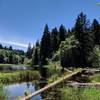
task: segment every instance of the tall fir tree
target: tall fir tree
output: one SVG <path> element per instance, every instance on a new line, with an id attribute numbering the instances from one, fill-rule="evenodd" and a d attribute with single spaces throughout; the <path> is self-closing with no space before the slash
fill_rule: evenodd
<path id="1" fill-rule="evenodd" d="M 32 66 L 40 64 L 39 63 L 39 57 L 38 48 L 36 47 L 33 53 L 32 58 Z"/>
<path id="2" fill-rule="evenodd" d="M 84 15 L 82 11 L 78 16 L 76 20 L 75 27 L 75 36 L 77 40 L 78 38 L 79 43 L 80 41 L 80 44 L 83 39 L 82 32 L 83 34 L 86 29 L 88 24 L 87 18 L 85 14 Z"/>
<path id="3" fill-rule="evenodd" d="M 36 47 L 39 47 L 40 45 L 39 40 L 37 40 L 36 43 Z"/>
<path id="4" fill-rule="evenodd" d="M 0 45 L 0 49 L 3 49 L 3 47 L 1 43 Z"/>
<path id="5" fill-rule="evenodd" d="M 80 13 L 76 21 L 75 28 L 75 35 L 76 39 L 78 39 L 80 45 L 79 48 L 80 56 L 81 66 L 83 67 L 87 66 L 91 66 L 90 62 L 92 62 L 91 59 L 92 58 L 91 53 L 93 52 L 94 42 L 94 34 L 92 33 L 90 27 L 89 29 L 90 25 L 89 27 L 89 21 L 87 19 L 86 15 L 85 15 L 82 13 Z"/>
<path id="6" fill-rule="evenodd" d="M 100 45 L 100 27 L 99 22 L 95 19 L 94 18 L 92 25 L 92 31 L 94 32 L 95 38 L 95 44 L 96 44 Z"/>
<path id="7" fill-rule="evenodd" d="M 53 52 L 57 51 L 59 47 L 58 40 L 58 32 L 56 26 L 53 30 L 52 28 L 51 37 L 51 46 L 52 52 Z"/>
<path id="8" fill-rule="evenodd" d="M 12 52 L 10 52 L 9 57 L 9 63 L 12 64 L 13 64 L 13 60 L 14 56 Z"/>
<path id="9" fill-rule="evenodd" d="M 4 63 L 4 55 L 2 54 L 0 54 L 0 63 Z"/>
<path id="10" fill-rule="evenodd" d="M 49 58 L 51 54 L 51 42 L 49 29 L 47 23 L 44 29 L 43 35 L 41 41 L 40 54 L 41 64 L 46 64 L 47 63 L 46 58 Z"/>
<path id="11" fill-rule="evenodd" d="M 29 42 L 28 48 L 26 53 L 26 57 L 30 59 L 32 58 L 32 51 L 31 44 Z"/>
<path id="12" fill-rule="evenodd" d="M 66 30 L 64 26 L 64 25 L 61 24 L 60 28 L 59 29 L 59 46 L 62 40 L 63 42 L 65 40 L 67 31 Z"/>
<path id="13" fill-rule="evenodd" d="M 94 56 L 93 52 L 94 46 L 95 45 L 94 42 L 94 35 L 92 31 L 90 30 L 92 29 L 88 29 L 84 31 L 86 32 L 83 33 L 83 41 L 81 43 L 81 51 L 83 55 L 84 61 L 85 61 L 84 66 L 91 67 L 92 67 L 92 63 L 95 62 L 93 60 Z"/>
<path id="14" fill-rule="evenodd" d="M 13 50 L 11 45 L 9 48 L 9 50 Z"/>

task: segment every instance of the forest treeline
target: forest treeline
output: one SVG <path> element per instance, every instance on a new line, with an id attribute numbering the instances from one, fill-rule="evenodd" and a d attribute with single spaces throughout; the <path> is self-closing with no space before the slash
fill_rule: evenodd
<path id="1" fill-rule="evenodd" d="M 62 25 L 61 25 L 58 30 L 57 27 L 53 28 L 50 32 L 48 25 L 46 24 L 44 28 L 43 37 L 42 35 L 41 41 L 37 41 L 35 46 L 34 46 L 31 51 L 30 46 L 29 47 L 27 52 L 29 57 L 32 58 L 32 66 L 37 65 L 43 64 L 42 65 L 48 64 L 49 59 L 51 59 L 53 61 L 60 61 L 63 68 L 66 67 L 99 67 L 100 65 L 100 25 L 99 23 L 95 18 L 91 24 L 88 18 L 87 20 L 87 16 L 82 12 L 77 16 L 77 18 L 74 25 L 71 29 L 67 29 Z"/>
<path id="2" fill-rule="evenodd" d="M 0 63 L 3 64 L 23 64 L 24 62 L 25 56 L 25 52 L 22 50 L 17 50 L 12 48 L 12 46 L 6 47 L 8 46 L 2 46 L 4 45 L 0 44 Z"/>
<path id="3" fill-rule="evenodd" d="M 32 66 L 37 65 L 47 65 L 50 60 L 55 61 L 60 61 L 61 65 L 63 68 L 66 67 L 99 67 L 100 65 L 100 26 L 99 22 L 95 19 L 94 18 L 93 22 L 90 22 L 86 15 L 82 12 L 77 16 L 77 18 L 73 27 L 69 29 L 66 29 L 64 25 L 62 23 L 61 26 L 59 28 L 55 27 L 50 31 L 48 25 L 46 24 L 44 28 L 43 34 L 41 40 L 37 40 L 36 44 L 32 47 L 31 46 L 30 42 L 28 46 L 27 52 L 13 50 L 12 47 L 6 48 L 2 48 L 1 44 L 0 47 L 0 52 L 2 51 L 2 49 L 10 53 L 0 53 L 0 60 L 2 58 L 4 59 L 0 61 L 3 61 L 6 63 L 21 63 L 26 62 L 32 65 Z M 13 62 L 12 60 L 13 58 Z M 19 60 L 20 59 L 22 60 Z M 15 61 L 17 62 L 14 62 Z M 3 62 L 0 62 L 1 63 Z"/>

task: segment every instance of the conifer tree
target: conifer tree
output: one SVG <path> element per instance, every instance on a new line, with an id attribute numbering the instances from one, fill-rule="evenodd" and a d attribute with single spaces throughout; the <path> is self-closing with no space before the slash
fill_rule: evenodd
<path id="1" fill-rule="evenodd" d="M 78 16 L 76 20 L 75 27 L 75 34 L 76 40 L 77 38 L 80 43 L 83 39 L 83 36 L 82 36 L 87 27 L 88 23 L 85 13 L 84 15 L 82 11 Z"/>
<path id="2" fill-rule="evenodd" d="M 36 43 L 36 47 L 39 47 L 40 45 L 39 40 L 37 40 Z"/>
<path id="3" fill-rule="evenodd" d="M 26 54 L 26 55 L 30 60 L 32 57 L 32 51 L 31 44 L 29 42 L 28 48 Z"/>
<path id="4" fill-rule="evenodd" d="M 1 43 L 0 45 L 0 49 L 3 49 L 3 47 Z"/>
<path id="5" fill-rule="evenodd" d="M 66 31 L 65 27 L 61 24 L 60 28 L 59 29 L 59 44 L 60 46 L 61 41 L 64 41 L 66 37 Z"/>
<path id="6" fill-rule="evenodd" d="M 13 50 L 11 45 L 9 48 L 9 50 Z"/>
<path id="7" fill-rule="evenodd" d="M 91 59 L 93 56 L 90 54 L 93 52 L 94 44 L 94 36 L 93 31 L 92 33 L 89 25 L 89 21 L 87 19 L 86 15 L 85 15 L 82 13 L 81 12 L 76 21 L 75 28 L 75 36 L 77 40 L 78 40 L 80 45 L 79 44 L 80 57 L 81 65 L 82 67 L 86 66 L 88 66 L 86 67 L 91 66 L 90 62 L 92 62 Z"/>
<path id="8" fill-rule="evenodd" d="M 58 32 L 56 26 L 53 30 L 52 28 L 51 37 L 51 46 L 52 52 L 53 52 L 57 51 L 59 47 L 58 40 Z"/>
<path id="9" fill-rule="evenodd" d="M 35 49 L 32 56 L 32 67 L 34 65 L 38 65 L 39 63 L 39 59 L 38 48 L 35 48 Z"/>
<path id="10" fill-rule="evenodd" d="M 95 43 L 99 45 L 100 45 L 100 27 L 99 22 L 95 19 L 94 18 L 92 25 L 92 30 L 95 36 Z"/>
<path id="11" fill-rule="evenodd" d="M 44 29 L 43 35 L 41 41 L 40 54 L 41 64 L 46 64 L 47 63 L 46 58 L 49 58 L 51 54 L 51 42 L 49 29 L 47 23 Z"/>

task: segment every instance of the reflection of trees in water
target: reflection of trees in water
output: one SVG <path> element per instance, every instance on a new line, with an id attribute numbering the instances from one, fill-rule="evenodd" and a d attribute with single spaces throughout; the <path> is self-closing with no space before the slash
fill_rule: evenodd
<path id="1" fill-rule="evenodd" d="M 63 88 L 66 83 L 65 81 L 61 83 L 56 86 L 53 87 L 48 89 L 48 90 L 45 91 L 41 93 L 41 95 L 42 99 L 47 100 L 60 100 L 61 92 L 60 88 Z M 43 84 L 42 83 L 42 85 L 43 85 Z"/>
<path id="2" fill-rule="evenodd" d="M 37 81 L 34 81 L 34 86 L 35 90 L 41 89 L 39 87 L 39 85 Z"/>
<path id="3" fill-rule="evenodd" d="M 42 99 L 47 100 L 60 100 L 60 96 L 61 92 L 58 87 L 55 87 L 51 88 L 41 93 L 41 95 Z"/>
<path id="4" fill-rule="evenodd" d="M 44 87 L 47 85 L 47 80 L 45 78 L 41 78 L 39 82 L 39 89 L 43 88 Z M 42 93 L 40 94 L 42 98 L 43 99 L 45 95 L 45 94 L 46 93 Z"/>
<path id="5" fill-rule="evenodd" d="M 28 89 L 29 89 L 30 85 L 30 83 L 28 81 L 26 84 Z"/>
<path id="6" fill-rule="evenodd" d="M 39 67 L 41 78 L 47 78 L 47 68 L 46 68 L 40 63 Z"/>

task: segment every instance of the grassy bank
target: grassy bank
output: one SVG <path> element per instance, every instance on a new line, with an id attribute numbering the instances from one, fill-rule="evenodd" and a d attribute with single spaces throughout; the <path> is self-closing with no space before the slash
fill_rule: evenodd
<path id="1" fill-rule="evenodd" d="M 51 83 L 59 79 L 64 76 L 79 70 L 81 70 L 81 68 L 75 68 L 68 70 L 70 69 L 64 69 L 63 73 L 62 70 L 62 68 L 59 61 L 55 62 L 49 61 L 48 65 L 43 66 L 47 69 L 46 77 L 47 75 L 47 83 Z"/>
<path id="2" fill-rule="evenodd" d="M 96 73 L 98 74 L 94 74 L 94 75 L 89 77 L 90 81 L 94 83 L 96 82 L 100 82 L 100 73 Z"/>
<path id="3" fill-rule="evenodd" d="M 23 66 L 21 65 L 25 66 L 29 66 L 30 65 L 20 64 L 0 64 L 0 67 L 4 67 L 15 66 Z"/>
<path id="4" fill-rule="evenodd" d="M 6 100 L 6 96 L 3 90 L 3 84 L 0 83 L 0 100 Z"/>
<path id="5" fill-rule="evenodd" d="M 10 83 L 18 82 L 25 81 L 29 81 L 36 80 L 40 78 L 39 72 L 37 71 L 32 71 L 34 70 L 30 71 L 32 70 L 27 70 L 25 71 L 17 71 L 5 73 L 3 72 L 0 73 L 0 82 L 3 83 L 7 83 L 5 84 Z"/>
<path id="6" fill-rule="evenodd" d="M 46 64 L 44 67 L 47 68 L 47 76 L 50 77 L 56 75 L 61 75 L 61 71 L 62 67 L 60 66 L 60 62 L 54 62 L 50 61 L 47 66 Z"/>
<path id="7" fill-rule="evenodd" d="M 67 100 L 65 99 L 70 100 L 100 100 L 100 88 L 92 87 L 88 87 L 82 88 L 84 87 L 79 88 L 71 87 L 65 87 L 60 90 L 61 92 L 61 96 L 60 94 L 61 99 L 59 100 Z"/>

